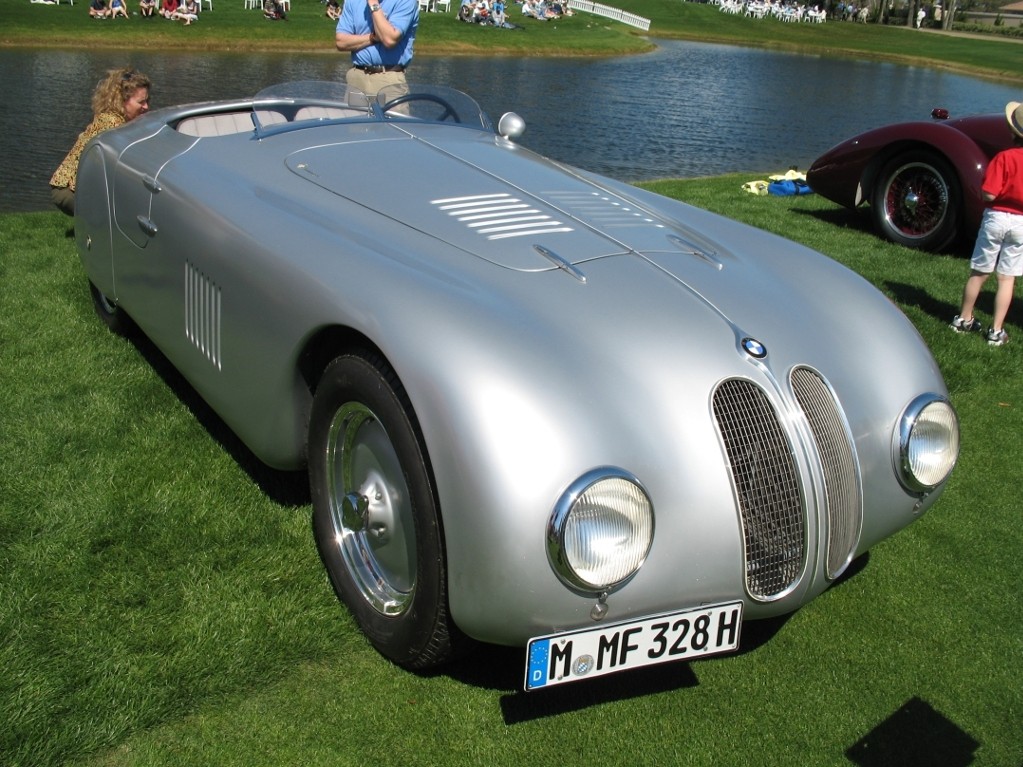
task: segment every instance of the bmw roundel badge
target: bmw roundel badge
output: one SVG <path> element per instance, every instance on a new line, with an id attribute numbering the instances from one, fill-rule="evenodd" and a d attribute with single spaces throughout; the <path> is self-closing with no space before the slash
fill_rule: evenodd
<path id="1" fill-rule="evenodd" d="M 741 345 L 746 352 L 751 356 L 757 359 L 763 359 L 767 354 L 767 350 L 765 346 L 755 339 L 748 337 L 742 339 Z"/>

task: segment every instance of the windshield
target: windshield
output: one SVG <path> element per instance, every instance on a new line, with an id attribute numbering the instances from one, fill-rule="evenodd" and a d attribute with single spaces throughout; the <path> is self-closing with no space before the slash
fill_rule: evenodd
<path id="1" fill-rule="evenodd" d="M 313 122 L 344 120 L 415 120 L 427 122 L 453 123 L 486 130 L 493 130 L 492 123 L 475 100 L 460 91 L 442 86 L 412 84 L 387 86 L 373 98 L 342 83 L 326 81 L 298 81 L 273 85 L 259 92 L 254 99 L 254 120 L 258 134 L 296 127 Z M 285 120 L 267 118 L 284 113 Z"/>

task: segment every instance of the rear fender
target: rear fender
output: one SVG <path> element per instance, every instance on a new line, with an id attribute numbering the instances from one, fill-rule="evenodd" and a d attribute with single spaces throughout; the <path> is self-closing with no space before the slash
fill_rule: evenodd
<path id="1" fill-rule="evenodd" d="M 91 142 L 80 157 L 76 186 L 75 215 L 75 234 L 78 251 L 85 271 L 90 281 L 107 297 L 116 300 L 116 294 L 113 271 L 112 250 L 113 235 L 110 202 L 111 198 L 109 178 L 101 144 Z"/>

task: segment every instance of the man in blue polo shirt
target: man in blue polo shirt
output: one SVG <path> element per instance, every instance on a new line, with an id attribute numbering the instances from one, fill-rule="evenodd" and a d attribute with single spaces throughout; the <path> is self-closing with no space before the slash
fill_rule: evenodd
<path id="1" fill-rule="evenodd" d="M 407 85 L 404 72 L 413 58 L 413 44 L 419 18 L 418 0 L 346 0 L 336 28 L 336 46 L 339 51 L 351 53 L 353 66 L 346 74 L 346 81 L 349 86 L 372 97 L 385 86 L 400 85 L 407 93 Z"/>

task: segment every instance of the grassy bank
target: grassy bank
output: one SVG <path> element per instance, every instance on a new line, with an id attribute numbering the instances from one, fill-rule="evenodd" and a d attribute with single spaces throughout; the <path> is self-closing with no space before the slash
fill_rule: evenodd
<path id="1" fill-rule="evenodd" d="M 772 19 L 758 20 L 720 13 L 714 6 L 670 0 L 618 0 L 609 4 L 651 19 L 650 37 L 670 37 L 839 55 L 860 56 L 939 67 L 1001 79 L 1018 79 L 1023 73 L 1023 47 L 1011 41 L 919 32 L 902 27 L 847 23 L 787 24 Z M 323 15 L 323 6 L 315 0 L 295 0 L 288 23 L 267 23 L 259 10 L 244 10 L 242 0 L 214 0 L 214 11 L 204 12 L 199 23 L 187 28 L 162 19 L 99 21 L 89 19 L 85 0 L 75 5 L 54 6 L 24 2 L 6 5 L 0 40 L 1 45 L 96 46 L 230 50 L 295 50 L 333 52 L 333 25 Z M 454 14 L 423 14 L 416 48 L 421 53 L 512 55 L 612 55 L 648 50 L 650 39 L 633 28 L 584 13 L 555 22 L 543 23 L 521 18 L 513 8 L 511 20 L 522 25 L 518 30 L 499 30 L 458 23 Z"/>
<path id="2" fill-rule="evenodd" d="M 740 654 L 568 686 L 545 693 L 521 695 L 523 652 L 491 648 L 434 675 L 414 675 L 395 668 L 373 653 L 334 598 L 315 553 L 304 476 L 276 474 L 258 465 L 146 343 L 114 337 L 96 320 L 65 220 L 59 213 L 0 215 L 0 275 L 6 288 L 0 318 L 0 638 L 0 763 L 6 767 L 207 765 L 344 766 L 605 765 L 861 765 L 1017 767 L 1023 762 L 1023 616 L 1016 593 L 1023 576 L 1016 480 L 1023 423 L 1023 304 L 1016 302 L 1007 326 L 1014 342 L 1001 350 L 948 331 L 968 265 L 960 258 L 930 256 L 880 242 L 869 233 L 865 215 L 840 210 L 820 198 L 751 197 L 738 191 L 746 176 L 647 184 L 654 188 L 815 246 L 865 275 L 905 311 L 936 355 L 962 419 L 963 455 L 944 496 L 928 515 L 857 562 L 852 576 L 785 621 L 746 625 Z M 987 291 L 977 310 L 984 321 L 990 318 L 991 294 Z"/>

